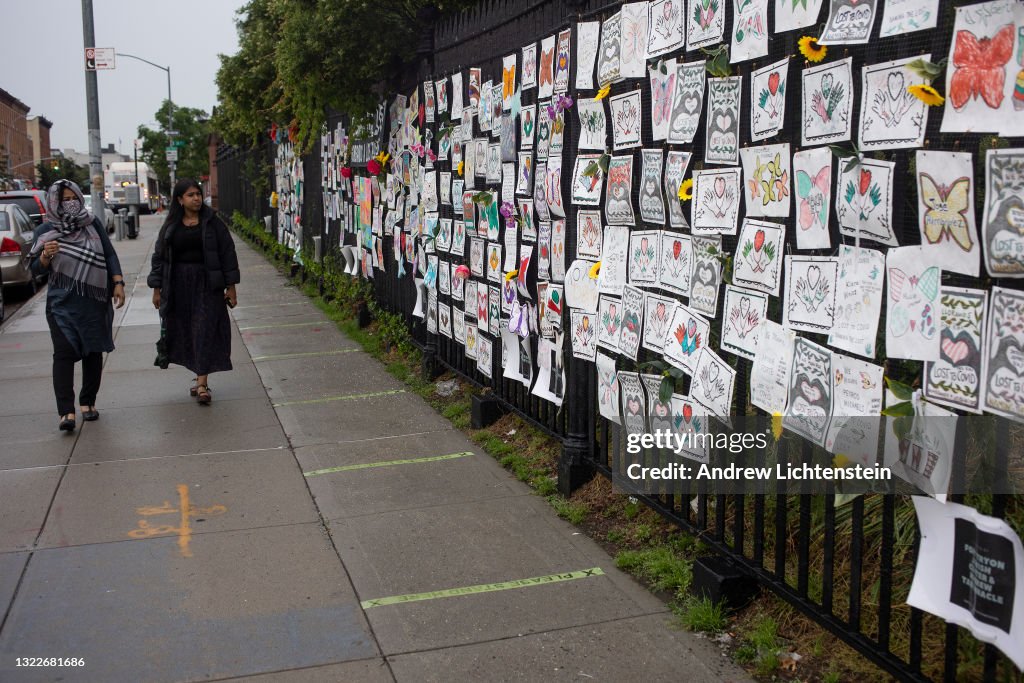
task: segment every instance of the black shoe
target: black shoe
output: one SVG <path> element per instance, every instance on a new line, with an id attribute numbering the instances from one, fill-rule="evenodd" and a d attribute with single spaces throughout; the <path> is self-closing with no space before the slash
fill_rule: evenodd
<path id="1" fill-rule="evenodd" d="M 94 409 L 90 410 L 82 411 L 82 416 L 84 421 L 95 421 L 99 419 L 99 414 L 97 410 Z"/>
<path id="2" fill-rule="evenodd" d="M 72 432 L 75 430 L 76 423 L 74 418 L 70 418 L 65 416 L 66 417 L 62 417 L 59 423 L 59 430 L 63 431 Z"/>

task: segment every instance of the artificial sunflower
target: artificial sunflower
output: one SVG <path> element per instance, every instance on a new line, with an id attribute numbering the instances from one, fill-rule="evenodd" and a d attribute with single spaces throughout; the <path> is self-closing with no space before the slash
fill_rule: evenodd
<path id="1" fill-rule="evenodd" d="M 686 178 L 680 185 L 677 194 L 680 201 L 688 201 L 692 199 L 693 195 L 693 178 Z"/>
<path id="2" fill-rule="evenodd" d="M 839 468 L 843 468 L 848 467 L 851 463 L 850 459 L 845 455 L 840 453 L 835 455 L 833 459 L 833 466 Z"/>
<path id="3" fill-rule="evenodd" d="M 827 54 L 827 47 L 819 44 L 817 38 L 810 36 L 804 36 L 799 39 L 798 44 L 799 51 L 808 61 L 816 63 L 821 62 Z"/>
<path id="4" fill-rule="evenodd" d="M 510 281 L 515 278 L 518 274 L 518 269 L 508 271 L 505 275 L 505 280 L 506 282 Z"/>
<path id="5" fill-rule="evenodd" d="M 601 87 L 597 93 L 594 98 L 595 101 L 601 100 L 608 96 L 610 92 L 610 82 Z"/>
<path id="6" fill-rule="evenodd" d="M 456 167 L 456 171 L 459 176 L 462 176 L 464 171 L 464 162 L 460 161 Z"/>
<path id="7" fill-rule="evenodd" d="M 591 267 L 588 274 L 590 279 L 597 279 L 601 268 L 601 261 L 598 261 Z"/>
<path id="8" fill-rule="evenodd" d="M 780 412 L 774 412 L 771 419 L 771 424 L 773 436 L 776 442 L 781 438 L 783 431 L 783 414 Z"/>
<path id="9" fill-rule="evenodd" d="M 917 99 L 929 106 L 939 106 L 943 104 L 945 99 L 934 87 L 928 84 L 915 84 L 907 87 L 907 91 Z"/>

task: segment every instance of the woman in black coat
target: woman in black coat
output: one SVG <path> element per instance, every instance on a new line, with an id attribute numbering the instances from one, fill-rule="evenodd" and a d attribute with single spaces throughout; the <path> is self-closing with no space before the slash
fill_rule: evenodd
<path id="1" fill-rule="evenodd" d="M 230 370 L 231 328 L 227 308 L 237 305 L 236 284 L 241 280 L 234 243 L 226 226 L 211 208 L 204 204 L 201 186 L 193 179 L 181 179 L 174 187 L 167 216 L 157 238 L 147 283 L 153 290 L 153 304 L 160 312 L 164 327 L 169 362 L 186 367 L 197 375 L 190 392 L 202 406 L 212 401 L 208 380 L 209 373 Z"/>

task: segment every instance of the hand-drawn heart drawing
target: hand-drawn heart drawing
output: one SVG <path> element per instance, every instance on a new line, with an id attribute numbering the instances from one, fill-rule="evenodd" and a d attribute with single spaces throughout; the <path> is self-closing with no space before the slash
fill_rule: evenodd
<path id="1" fill-rule="evenodd" d="M 740 314 L 743 319 L 745 319 L 748 313 L 750 306 L 750 299 L 746 296 L 742 296 L 740 300 L 739 307 Z"/>
<path id="2" fill-rule="evenodd" d="M 701 103 L 701 98 L 698 96 L 689 96 L 684 98 L 682 103 L 684 111 L 691 115 L 697 111 Z"/>
<path id="3" fill-rule="evenodd" d="M 904 94 L 904 85 L 905 81 L 903 73 L 899 71 L 893 71 L 889 73 L 887 82 L 888 92 L 890 99 L 895 101 L 901 98 Z"/>
<path id="4" fill-rule="evenodd" d="M 716 116 L 715 123 L 718 128 L 723 131 L 727 131 L 731 129 L 732 124 L 733 120 L 731 115 L 727 114 L 720 114 Z"/>
<path id="5" fill-rule="evenodd" d="M 821 276 L 821 272 L 819 266 L 811 266 L 807 268 L 805 277 L 807 282 L 811 289 L 815 289 Z"/>
<path id="6" fill-rule="evenodd" d="M 956 342 L 945 337 L 941 342 L 941 350 L 943 354 L 948 359 L 951 364 L 956 365 L 969 354 L 969 349 L 967 343 L 962 339 Z"/>
<path id="7" fill-rule="evenodd" d="M 635 397 L 629 397 L 627 401 L 627 408 L 630 414 L 635 415 L 639 414 L 640 410 L 640 404 L 639 400 Z"/>
<path id="8" fill-rule="evenodd" d="M 1007 359 L 1014 368 L 1018 375 L 1024 375 L 1024 351 L 1014 346 L 1009 346 L 1006 351 Z"/>
<path id="9" fill-rule="evenodd" d="M 693 415 L 693 409 L 691 405 L 687 403 L 688 404 L 684 404 L 682 414 L 684 419 L 688 424 L 691 420 Z"/>
<path id="10" fill-rule="evenodd" d="M 708 368 L 708 374 L 709 384 L 713 384 L 717 379 L 720 373 L 720 369 L 718 365 L 713 362 Z"/>
<path id="11" fill-rule="evenodd" d="M 716 278 L 714 269 L 710 265 L 704 264 L 697 269 L 697 280 L 702 283 L 707 284 L 713 283 Z"/>
<path id="12" fill-rule="evenodd" d="M 806 399 L 812 403 L 818 402 L 822 396 L 821 390 L 817 387 L 811 385 L 805 380 L 801 380 L 800 387 L 801 392 L 806 398 Z"/>
<path id="13" fill-rule="evenodd" d="M 832 89 L 834 77 L 831 73 L 827 73 L 822 76 L 821 83 L 821 92 L 827 99 Z"/>
<path id="14" fill-rule="evenodd" d="M 714 185 L 714 189 L 716 196 L 720 198 L 724 195 L 726 187 L 726 182 L 723 176 L 718 176 L 715 180 Z"/>

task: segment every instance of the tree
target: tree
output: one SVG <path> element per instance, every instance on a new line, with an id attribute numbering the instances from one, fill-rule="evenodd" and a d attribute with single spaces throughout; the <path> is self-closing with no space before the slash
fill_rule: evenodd
<path id="1" fill-rule="evenodd" d="M 176 131 L 174 138 L 179 143 L 176 170 L 176 178 L 190 177 L 198 180 L 209 173 L 209 161 L 207 143 L 207 137 L 211 129 L 208 115 L 203 109 L 175 106 L 173 113 L 173 127 L 170 129 Z M 139 153 L 139 161 L 147 163 L 157 174 L 162 187 L 169 187 L 170 176 L 168 163 L 166 159 L 166 149 L 168 145 L 167 126 L 169 114 L 169 102 L 165 100 L 154 116 L 159 126 L 159 130 L 153 130 L 143 125 L 138 126 L 138 137 L 143 141 Z"/>
<path id="2" fill-rule="evenodd" d="M 73 160 L 66 157 L 57 157 L 52 159 L 39 162 L 37 169 L 40 178 L 39 187 L 47 188 L 59 179 L 66 179 L 75 182 L 88 195 L 90 188 L 89 167 L 76 164 Z"/>

